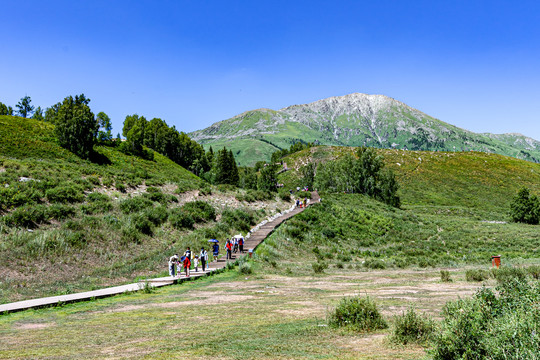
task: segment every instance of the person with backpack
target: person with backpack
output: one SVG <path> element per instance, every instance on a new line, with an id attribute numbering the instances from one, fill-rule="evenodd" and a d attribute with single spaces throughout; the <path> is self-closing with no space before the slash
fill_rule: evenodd
<path id="1" fill-rule="evenodd" d="M 208 263 L 208 254 L 204 247 L 202 249 L 201 247 L 200 257 L 202 269 L 203 272 L 205 272 L 207 261 Z"/>
<path id="2" fill-rule="evenodd" d="M 213 252 L 214 262 L 217 261 L 219 253 L 219 245 L 218 243 L 214 243 L 213 248 Z"/>
<path id="3" fill-rule="evenodd" d="M 234 241 L 233 252 L 236 254 L 238 251 L 239 243 L 238 245 L 238 240 L 235 236 Z"/>
<path id="4" fill-rule="evenodd" d="M 187 256 L 185 256 L 183 262 L 184 269 L 185 271 L 186 277 L 190 277 L 190 271 L 191 261 L 189 257 Z"/>
<path id="5" fill-rule="evenodd" d="M 193 257 L 192 254 L 191 249 L 190 251 L 190 247 L 187 247 L 186 252 L 185 250 L 184 256 L 188 257 L 190 260 L 191 261 Z"/>

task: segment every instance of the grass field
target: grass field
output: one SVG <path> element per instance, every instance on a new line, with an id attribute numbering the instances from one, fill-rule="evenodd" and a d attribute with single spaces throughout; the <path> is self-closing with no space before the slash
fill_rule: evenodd
<path id="1" fill-rule="evenodd" d="M 448 300 L 471 294 L 478 285 L 464 282 L 462 272 L 452 272 L 454 283 L 441 283 L 436 270 L 378 271 L 367 272 L 333 269 L 322 275 L 291 275 L 265 274 L 257 269 L 254 275 L 240 275 L 235 271 L 198 281 L 161 289 L 151 294 L 140 293 L 59 307 L 11 314 L 0 317 L 1 358 L 19 359 L 32 358 L 66 359 L 85 358 L 146 358 L 159 359 L 174 358 L 209 359 L 419 359 L 425 356 L 424 349 L 416 345 L 397 346 L 385 339 L 390 329 L 367 334 L 361 334 L 329 328 L 326 322 L 327 313 L 345 295 L 368 295 L 376 300 L 385 317 L 389 319 L 412 306 L 420 311 L 437 316 L 443 304 Z"/>

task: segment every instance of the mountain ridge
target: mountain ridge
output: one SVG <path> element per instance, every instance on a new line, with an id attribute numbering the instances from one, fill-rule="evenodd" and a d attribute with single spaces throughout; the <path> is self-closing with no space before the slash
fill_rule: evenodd
<path id="1" fill-rule="evenodd" d="M 540 162 L 540 142 L 524 135 L 514 133 L 504 134 L 476 133 L 439 120 L 400 101 L 384 95 L 371 95 L 358 93 L 331 97 L 305 104 L 291 105 L 278 110 L 274 110 L 265 108 L 247 111 L 233 117 L 213 124 L 207 128 L 190 133 L 192 138 L 206 146 L 226 146 L 231 148 L 240 164 L 244 165 L 254 161 L 247 159 L 255 144 L 252 140 L 250 146 L 241 143 L 248 139 L 256 139 L 278 148 L 285 148 L 298 141 L 311 142 L 327 145 L 354 146 L 369 146 L 379 148 L 393 148 L 415 150 L 458 151 L 480 151 L 511 156 L 535 162 Z M 258 143 L 259 151 L 264 153 L 264 160 L 268 160 L 271 154 L 271 147 Z"/>

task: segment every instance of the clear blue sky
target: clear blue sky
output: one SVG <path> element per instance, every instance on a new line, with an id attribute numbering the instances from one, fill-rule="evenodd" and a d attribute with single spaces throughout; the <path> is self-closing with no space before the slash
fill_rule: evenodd
<path id="1" fill-rule="evenodd" d="M 93 112 L 104 111 L 113 119 L 114 133 L 120 132 L 125 115 L 137 113 L 148 118 L 159 117 L 187 133 L 248 110 L 263 107 L 275 109 L 354 92 L 387 95 L 449 123 L 477 132 L 520 132 L 540 141 L 540 3 L 536 1 L 280 1 L 207 1 L 203 0 L 147 1 L 0 1 L 2 11 L 0 71 L 0 101 L 13 106 L 24 95 L 30 95 L 34 105 L 49 106 L 69 95 L 83 93 L 89 97 Z"/>

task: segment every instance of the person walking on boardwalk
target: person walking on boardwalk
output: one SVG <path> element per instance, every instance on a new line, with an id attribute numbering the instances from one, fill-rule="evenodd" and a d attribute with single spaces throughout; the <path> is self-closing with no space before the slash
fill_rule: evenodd
<path id="1" fill-rule="evenodd" d="M 168 263 L 169 267 L 169 275 L 174 277 L 176 274 L 176 272 L 175 271 L 179 261 L 178 254 L 173 254 L 175 255 L 171 256 Z"/>
<path id="2" fill-rule="evenodd" d="M 201 247 L 200 257 L 202 269 L 203 272 L 205 272 L 207 261 L 208 263 L 208 254 L 204 247 L 202 249 Z"/>
<path id="3" fill-rule="evenodd" d="M 195 272 L 198 272 L 199 256 L 197 255 L 195 255 L 193 260 L 193 264 L 194 266 Z"/>
<path id="4" fill-rule="evenodd" d="M 238 238 L 235 237 L 234 240 L 233 252 L 236 254 L 238 251 L 238 246 L 239 246 L 238 242 Z"/>
<path id="5" fill-rule="evenodd" d="M 243 253 L 244 252 L 243 248 L 244 244 L 244 239 L 242 236 L 238 241 L 240 253 Z"/>
<path id="6" fill-rule="evenodd" d="M 187 246 L 186 252 L 185 250 L 184 256 L 188 257 L 191 261 L 193 257 L 192 254 L 192 253 L 189 246 L 188 248 Z"/>
<path id="7" fill-rule="evenodd" d="M 214 243 L 213 248 L 213 254 L 214 262 L 217 261 L 219 253 L 219 245 L 216 241 L 216 243 Z"/>
<path id="8" fill-rule="evenodd" d="M 227 260 L 232 259 L 232 246 L 233 248 L 232 242 L 228 239 L 225 246 L 226 248 L 226 258 Z"/>
<path id="9" fill-rule="evenodd" d="M 186 277 L 190 277 L 190 271 L 191 261 L 189 257 L 187 256 L 185 256 L 183 262 L 183 264 L 185 272 Z"/>

